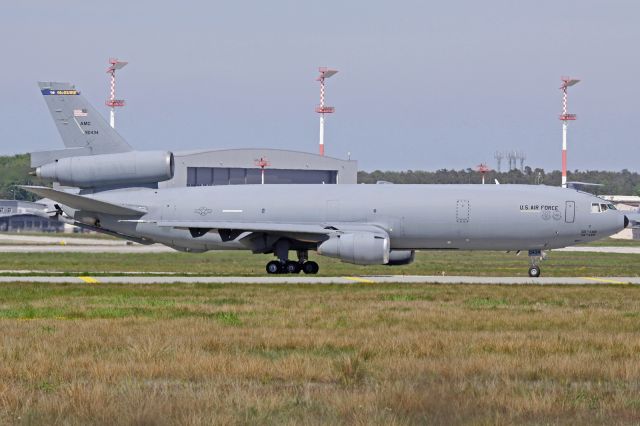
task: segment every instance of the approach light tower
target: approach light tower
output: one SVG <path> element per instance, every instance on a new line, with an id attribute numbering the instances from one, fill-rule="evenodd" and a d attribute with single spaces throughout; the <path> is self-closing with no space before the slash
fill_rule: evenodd
<path id="1" fill-rule="evenodd" d="M 476 165 L 476 169 L 482 176 L 482 183 L 484 186 L 485 182 L 485 174 L 491 170 L 485 163 L 482 163 L 477 166 Z"/>
<path id="2" fill-rule="evenodd" d="M 335 111 L 335 107 L 325 106 L 324 102 L 325 94 L 325 79 L 334 75 L 339 71 L 330 69 L 326 67 L 319 67 L 320 76 L 315 80 L 320 82 L 320 105 L 316 107 L 315 111 L 320 114 L 319 144 L 319 152 L 321 156 L 324 156 L 324 115 L 336 112 Z"/>
<path id="3" fill-rule="evenodd" d="M 116 71 L 124 67 L 129 62 L 120 61 L 116 58 L 109 58 L 110 67 L 107 69 L 107 73 L 110 74 L 110 98 L 106 101 L 106 105 L 110 107 L 110 124 L 113 129 L 115 126 L 115 108 L 125 106 L 125 101 L 122 99 L 115 99 L 115 81 Z"/>
<path id="4" fill-rule="evenodd" d="M 561 77 L 562 83 L 560 90 L 562 90 L 563 95 L 562 104 L 562 114 L 558 117 L 562 122 L 562 187 L 567 188 L 567 135 L 568 121 L 572 121 L 577 119 L 576 114 L 569 114 L 567 108 L 568 92 L 568 88 L 580 82 L 580 80 L 567 77 Z"/>

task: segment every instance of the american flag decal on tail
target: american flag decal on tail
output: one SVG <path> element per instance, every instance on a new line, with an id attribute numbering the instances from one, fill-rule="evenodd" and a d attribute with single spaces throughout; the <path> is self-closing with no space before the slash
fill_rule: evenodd
<path id="1" fill-rule="evenodd" d="M 88 114 L 86 109 L 74 109 L 73 111 L 74 117 L 86 117 Z"/>

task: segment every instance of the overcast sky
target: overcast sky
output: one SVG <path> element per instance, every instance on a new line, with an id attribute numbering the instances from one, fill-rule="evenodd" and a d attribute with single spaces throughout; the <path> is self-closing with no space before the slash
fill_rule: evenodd
<path id="1" fill-rule="evenodd" d="M 569 75 L 583 79 L 570 93 L 570 111 L 579 117 L 569 128 L 569 169 L 640 170 L 638 101 L 640 93 L 640 24 L 640 2 L 634 0 L 422 1 L 180 1 L 41 1 L 4 1 L 0 7 L 1 92 L 5 101 L 0 104 L 0 155 L 61 148 L 61 141 L 37 88 L 36 81 L 71 81 L 107 116 L 104 101 L 108 94 L 107 61 L 111 55 L 131 62 L 119 75 L 118 97 L 126 98 L 128 105 L 118 111 L 116 127 L 129 143 L 139 150 L 262 147 L 318 152 L 318 117 L 314 110 L 318 100 L 317 66 L 337 67 L 339 73 L 327 81 L 327 103 L 336 107 L 336 113 L 326 119 L 326 154 L 344 159 L 349 151 L 362 169 L 407 170 L 473 167 L 483 161 L 495 168 L 494 151 L 515 149 L 526 151 L 528 166 L 560 169 L 561 124 L 558 118 L 561 106 L 560 75 Z"/>

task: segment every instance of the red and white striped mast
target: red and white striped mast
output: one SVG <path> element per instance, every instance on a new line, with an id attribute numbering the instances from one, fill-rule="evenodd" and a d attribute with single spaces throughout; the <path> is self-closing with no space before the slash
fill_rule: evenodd
<path id="1" fill-rule="evenodd" d="M 115 108 L 125 106 L 125 100 L 115 98 L 115 81 L 116 71 L 124 67 L 129 62 L 120 61 L 116 58 L 109 58 L 110 67 L 107 69 L 107 73 L 110 74 L 110 98 L 104 103 L 111 108 L 110 113 L 110 124 L 113 129 L 115 126 Z"/>
<path id="2" fill-rule="evenodd" d="M 562 187 L 567 188 L 567 135 L 568 121 L 573 121 L 577 119 L 576 114 L 569 114 L 567 105 L 568 97 L 568 88 L 580 82 L 580 80 L 567 77 L 561 77 L 562 83 L 560 90 L 562 90 L 563 95 L 562 102 L 562 113 L 559 118 L 562 122 Z"/>
<path id="3" fill-rule="evenodd" d="M 319 67 L 320 76 L 315 80 L 320 82 L 320 105 L 316 107 L 315 111 L 320 114 L 320 123 L 319 146 L 319 151 L 320 155 L 324 156 L 324 115 L 326 114 L 335 113 L 335 107 L 325 106 L 325 79 L 334 75 L 339 71 L 330 69 L 326 67 Z"/>

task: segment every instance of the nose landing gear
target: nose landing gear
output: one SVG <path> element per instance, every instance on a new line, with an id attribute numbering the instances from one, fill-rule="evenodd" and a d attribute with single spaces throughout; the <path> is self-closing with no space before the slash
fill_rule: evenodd
<path id="1" fill-rule="evenodd" d="M 528 273 L 530 277 L 539 277 L 541 272 L 541 271 L 539 267 L 534 265 L 530 267 Z"/>
<path id="2" fill-rule="evenodd" d="M 541 250 L 529 250 L 528 254 L 531 262 L 531 266 L 528 271 L 529 277 L 539 277 L 541 273 L 541 268 L 537 265 L 544 259 L 545 255 Z"/>

